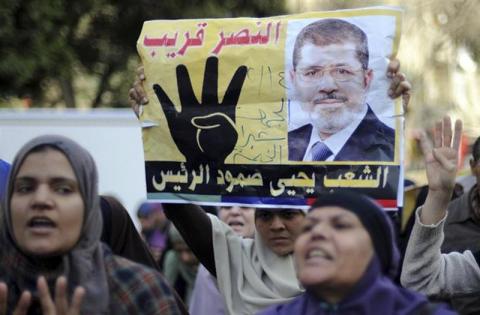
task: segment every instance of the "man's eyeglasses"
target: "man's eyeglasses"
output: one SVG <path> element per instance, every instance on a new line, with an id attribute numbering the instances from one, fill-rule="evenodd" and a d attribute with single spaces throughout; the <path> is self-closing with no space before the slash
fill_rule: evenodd
<path id="1" fill-rule="evenodd" d="M 349 67 L 345 67 L 312 67 L 304 69 L 297 69 L 296 72 L 297 77 L 302 81 L 306 83 L 313 83 L 319 80 L 324 77 L 326 73 L 331 77 L 338 82 L 346 82 L 355 80 L 357 73 L 363 71 L 363 68 L 357 69 L 353 69 Z"/>

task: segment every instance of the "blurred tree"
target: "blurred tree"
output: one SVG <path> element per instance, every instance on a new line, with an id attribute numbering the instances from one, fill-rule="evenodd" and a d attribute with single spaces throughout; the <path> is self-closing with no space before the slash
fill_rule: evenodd
<path id="1" fill-rule="evenodd" d="M 89 93 L 92 107 L 107 106 L 127 106 L 126 92 L 131 82 L 132 74 L 136 61 L 136 41 L 140 33 L 143 21 L 151 19 L 167 19 L 219 17 L 254 16 L 261 17 L 285 13 L 284 0 L 178 0 L 174 1 L 132 0 L 2 0 L 0 12 L 0 83 L 2 87 L 0 97 L 5 98 L 12 96 L 32 98 L 34 106 L 42 103 L 52 105 L 63 101 L 67 107 L 76 107 L 76 93 L 80 78 L 87 76 L 95 82 L 94 91 Z M 52 87 L 57 87 L 60 93 L 51 93 Z"/>
<path id="2" fill-rule="evenodd" d="M 28 96 L 34 99 L 41 99 L 43 94 L 42 84 L 46 78 L 56 78 L 61 85 L 67 105 L 72 106 L 75 102 L 71 80 L 72 73 L 71 68 L 75 61 L 75 53 L 72 47 L 68 44 L 73 37 L 74 28 L 83 12 L 91 8 L 91 1 L 85 1 L 75 4 L 67 5 L 67 1 L 59 0 L 30 0 L 24 1 L 4 0 L 0 9 L 0 63 L 0 74 L 1 96 L 15 95 Z"/>

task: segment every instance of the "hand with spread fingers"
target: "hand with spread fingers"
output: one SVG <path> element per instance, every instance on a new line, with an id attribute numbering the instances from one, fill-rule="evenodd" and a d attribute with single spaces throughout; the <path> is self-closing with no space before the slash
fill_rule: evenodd
<path id="1" fill-rule="evenodd" d="M 185 65 L 180 65 L 176 67 L 177 83 L 181 106 L 179 111 L 159 84 L 154 84 L 153 88 L 165 114 L 171 135 L 179 150 L 185 156 L 188 165 L 198 165 L 209 161 L 215 164 L 223 164 L 225 159 L 233 150 L 238 138 L 235 122 L 235 114 L 236 108 L 247 72 L 247 68 L 243 66 L 238 67 L 227 88 L 222 101 L 219 101 L 218 92 L 218 57 L 209 57 L 206 62 L 201 101 L 198 101 L 194 93 L 188 71 Z"/>
<path id="2" fill-rule="evenodd" d="M 391 79 L 391 82 L 388 93 L 391 98 L 394 99 L 401 96 L 402 98 L 402 103 L 404 112 L 407 112 L 410 98 L 411 94 L 411 85 L 407 79 L 404 73 L 399 72 L 400 68 L 400 63 L 398 59 L 393 59 L 388 63 L 387 73 L 387 77 Z"/>
<path id="3" fill-rule="evenodd" d="M 39 277 L 37 284 L 43 313 L 45 315 L 80 315 L 81 304 L 86 291 L 81 287 L 76 287 L 74 291 L 71 303 L 68 302 L 67 291 L 67 281 L 65 277 L 61 276 L 56 280 L 55 291 L 55 300 L 53 301 L 48 288 L 47 283 L 44 277 Z"/>
<path id="4" fill-rule="evenodd" d="M 423 208 L 421 217 L 424 224 L 433 224 L 439 221 L 445 216 L 446 208 L 451 197 L 455 184 L 455 179 L 457 172 L 458 157 L 461 140 L 462 130 L 462 121 L 456 120 L 454 130 L 452 130 L 452 123 L 450 117 L 446 117 L 435 124 L 433 144 L 429 141 L 423 132 L 420 141 L 422 151 L 424 155 L 426 172 L 429 191 Z"/>
<path id="5" fill-rule="evenodd" d="M 59 277 L 56 282 L 55 291 L 55 301 L 52 300 L 47 283 L 44 277 L 40 276 L 37 282 L 38 293 L 43 315 L 79 315 L 80 313 L 82 301 L 86 291 L 81 287 L 77 287 L 74 291 L 71 304 L 68 302 L 67 293 L 67 281 L 65 277 Z M 26 315 L 30 306 L 32 299 L 31 293 L 27 291 L 24 291 L 21 296 L 13 313 L 13 315 Z M 8 289 L 5 283 L 0 283 L 0 315 L 5 315 L 7 313 Z"/>

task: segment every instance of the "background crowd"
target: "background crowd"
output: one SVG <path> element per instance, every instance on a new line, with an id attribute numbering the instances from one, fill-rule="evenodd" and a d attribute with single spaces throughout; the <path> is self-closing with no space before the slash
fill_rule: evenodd
<path id="1" fill-rule="evenodd" d="M 320 195 L 308 212 L 298 209 L 256 209 L 236 206 L 204 209 L 192 204 L 143 204 L 136 213 L 141 223 L 141 233 L 137 232 L 123 206 L 112 196 L 98 196 L 96 165 L 90 154 L 73 140 L 59 136 L 39 136 L 21 147 L 11 166 L 4 163 L 7 172 L 2 174 L 6 184 L 2 204 L 0 309 L 1 313 L 30 314 L 80 313 L 143 314 L 293 314 L 455 314 L 444 304 L 430 301 L 426 295 L 449 302 L 463 313 L 476 313 L 480 271 L 477 251 L 442 253 L 443 227 L 448 208 L 462 207 L 477 208 L 477 191 L 475 185 L 463 206 L 455 206 L 462 196 L 449 203 L 454 191 L 462 129 L 461 120 L 453 127 L 449 116 L 436 124 L 432 143 L 424 133 L 421 138 L 429 189 L 422 205 L 414 213 L 415 218 L 405 257 L 398 251 L 396 222 L 368 197 L 348 191 Z M 401 74 L 402 80 L 392 80 L 392 84 L 403 86 L 398 95 L 411 93 L 409 85 Z M 474 152 L 471 162 L 472 172 L 476 170 L 478 153 Z M 403 261 L 402 286 L 398 281 Z"/>

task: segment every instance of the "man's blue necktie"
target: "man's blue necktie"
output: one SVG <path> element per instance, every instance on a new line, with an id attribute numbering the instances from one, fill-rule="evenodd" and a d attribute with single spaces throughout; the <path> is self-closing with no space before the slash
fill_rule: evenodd
<path id="1" fill-rule="evenodd" d="M 333 153 L 323 142 L 317 141 L 312 147 L 312 160 L 315 161 L 324 161 L 332 155 Z"/>

